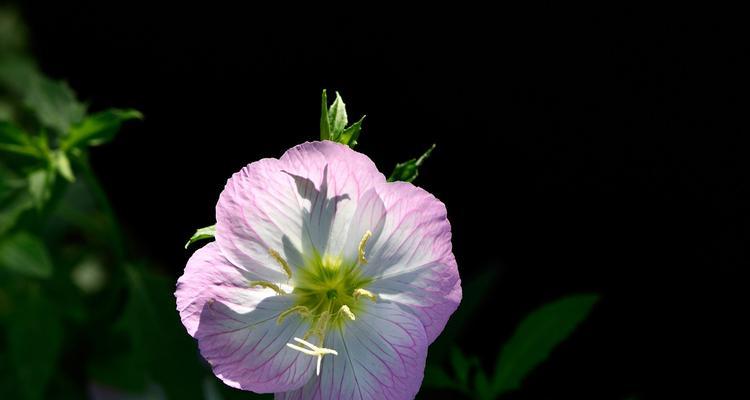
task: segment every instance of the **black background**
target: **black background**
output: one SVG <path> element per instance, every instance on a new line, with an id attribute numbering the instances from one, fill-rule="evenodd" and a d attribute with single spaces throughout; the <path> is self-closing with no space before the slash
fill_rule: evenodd
<path id="1" fill-rule="evenodd" d="M 245 164 L 264 157 L 278 157 L 290 146 L 317 137 L 320 90 L 340 90 L 352 116 L 368 114 L 357 150 L 367 153 L 384 172 L 436 143 L 437 148 L 415 182 L 446 202 L 454 234 L 454 249 L 463 279 L 469 280 L 485 267 L 499 270 L 498 283 L 458 344 L 466 353 L 481 355 L 486 367 L 491 368 L 497 349 L 523 315 L 547 301 L 575 292 L 599 292 L 603 297 L 590 319 L 541 366 L 512 398 L 627 398 L 705 389 L 714 395 L 731 393 L 740 375 L 729 363 L 737 355 L 738 323 L 748 315 L 739 305 L 746 285 L 735 274 L 748 264 L 748 154 L 746 125 L 738 123 L 748 107 L 745 85 L 747 46 L 735 24 L 667 13 L 656 18 L 649 10 L 505 9 L 496 11 L 448 8 L 416 12 L 366 10 L 291 17 L 292 4 L 280 13 L 209 3 L 179 7 L 140 2 L 112 3 L 27 1 L 21 6 L 30 26 L 34 53 L 47 74 L 66 80 L 95 111 L 112 106 L 137 108 L 146 115 L 143 123 L 129 123 L 114 143 L 92 151 L 93 162 L 140 256 L 155 259 L 177 278 L 189 255 L 182 246 L 195 228 L 212 224 L 215 203 L 226 179 Z"/>

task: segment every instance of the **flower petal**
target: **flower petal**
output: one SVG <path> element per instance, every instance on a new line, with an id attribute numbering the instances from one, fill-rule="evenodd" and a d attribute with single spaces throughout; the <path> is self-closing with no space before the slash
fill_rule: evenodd
<path id="1" fill-rule="evenodd" d="M 199 342 L 200 352 L 212 367 L 214 374 L 230 386 L 260 393 L 284 391 L 297 389 L 310 379 L 315 373 L 315 359 L 286 347 L 287 343 L 292 341 L 294 337 L 302 337 L 310 326 L 296 315 L 289 315 L 281 324 L 277 323 L 278 316 L 293 305 L 291 296 L 271 296 L 258 303 L 254 310 L 243 314 L 220 302 L 206 302 L 195 337 Z"/>
<path id="2" fill-rule="evenodd" d="M 359 254 L 359 246 L 367 231 L 371 233 L 372 236 L 367 243 L 371 243 L 375 242 L 382 232 L 386 217 L 385 205 L 374 187 L 359 198 L 356 209 L 351 219 L 350 225 L 348 229 L 344 251 L 344 259 L 349 263 L 357 262 Z M 366 246 L 365 249 L 370 248 L 372 246 Z"/>
<path id="3" fill-rule="evenodd" d="M 183 275 L 177 280 L 177 288 L 175 293 L 178 310 L 183 323 L 190 335 L 195 336 L 205 304 L 210 301 L 219 301 L 231 307 L 239 312 L 249 312 L 264 299 L 275 294 L 274 290 L 259 288 L 249 288 L 248 282 L 259 278 L 246 271 L 238 269 L 223 256 L 215 242 L 211 242 L 195 252 L 189 260 Z"/>
<path id="4" fill-rule="evenodd" d="M 329 141 L 306 143 L 295 147 L 286 152 L 280 160 L 285 166 L 285 172 L 294 177 L 300 199 L 306 210 L 305 219 L 310 240 L 317 251 L 321 254 L 340 254 L 345 244 L 347 229 L 359 198 L 372 187 L 385 182 L 385 178 L 368 157 L 351 149 L 347 146 Z"/>
<path id="5" fill-rule="evenodd" d="M 296 316 L 291 315 L 280 325 L 275 322 L 279 314 L 293 305 L 293 298 L 284 296 L 276 296 L 274 290 L 248 286 L 248 282 L 258 277 L 231 264 L 222 254 L 216 244 L 212 242 L 195 252 L 188 262 L 185 272 L 178 280 L 176 295 L 178 311 L 188 332 L 198 340 L 201 354 L 211 364 L 215 374 L 230 386 L 258 392 L 271 392 L 294 389 L 305 383 L 314 373 L 314 366 L 309 357 L 299 357 L 287 351 L 285 345 L 292 337 L 303 335 L 309 327 Z"/>
<path id="6" fill-rule="evenodd" d="M 371 305 L 357 315 L 357 320 L 348 322 L 343 329 L 331 331 L 326 339 L 326 347 L 338 350 L 338 355 L 324 358 L 320 376 L 315 376 L 303 387 L 294 391 L 276 394 L 276 399 L 317 399 L 321 400 L 338 399 L 412 399 L 418 391 L 422 381 L 427 351 L 427 341 L 422 323 L 411 314 L 393 304 L 379 303 Z"/>
<path id="7" fill-rule="evenodd" d="M 462 293 L 456 262 L 452 253 L 451 230 L 444 204 L 427 192 L 409 183 L 397 182 L 377 186 L 377 191 L 385 206 L 386 212 L 385 223 L 379 235 L 373 236 L 368 258 L 368 264 L 361 268 L 375 280 L 368 289 L 379 294 L 381 298 L 398 304 L 414 313 L 423 323 L 430 343 L 437 337 L 460 302 Z"/>
<path id="8" fill-rule="evenodd" d="M 287 279 L 277 261 L 269 254 L 269 250 L 277 251 L 294 268 L 302 264 L 302 254 L 312 254 L 314 249 L 320 254 L 336 254 L 342 251 L 346 237 L 346 232 L 360 195 L 373 186 L 385 182 L 385 178 L 367 157 L 343 145 L 327 141 L 302 144 L 287 151 L 280 159 L 265 159 L 250 164 L 229 179 L 217 205 L 216 241 L 228 259 L 236 265 L 260 275 L 266 280 L 282 282 Z"/>

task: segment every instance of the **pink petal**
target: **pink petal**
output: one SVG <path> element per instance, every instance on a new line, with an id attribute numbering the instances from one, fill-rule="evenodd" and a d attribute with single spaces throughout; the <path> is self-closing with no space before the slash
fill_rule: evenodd
<path id="1" fill-rule="evenodd" d="M 228 259 L 237 266 L 254 272 L 268 280 L 279 282 L 287 280 L 281 268 L 269 254 L 269 249 L 279 252 L 293 268 L 302 264 L 302 254 L 309 255 L 314 248 L 319 254 L 338 254 L 343 250 L 348 226 L 360 196 L 374 185 L 383 183 L 385 179 L 369 158 L 342 145 L 327 141 L 302 144 L 289 150 L 279 159 L 265 159 L 250 164 L 229 179 L 217 205 L 217 226 L 216 241 Z"/>
<path id="2" fill-rule="evenodd" d="M 372 235 L 365 248 L 367 256 L 372 246 L 370 245 L 377 240 L 381 233 L 386 219 L 386 213 L 385 206 L 376 189 L 373 188 L 369 190 L 358 200 L 356 209 L 351 219 L 350 225 L 348 229 L 346 243 L 344 249 L 344 258 L 347 263 L 356 263 L 359 256 L 359 246 L 366 232 L 370 231 Z"/>
<path id="3" fill-rule="evenodd" d="M 338 355 L 324 358 L 320 376 L 315 376 L 302 388 L 294 391 L 276 394 L 276 399 L 318 399 L 322 400 L 339 399 L 376 399 L 397 400 L 414 398 L 421 384 L 427 351 L 427 340 L 421 322 L 411 314 L 392 304 L 381 303 L 371 305 L 357 315 L 357 320 L 348 322 L 343 329 L 330 332 L 326 340 L 326 347 L 338 350 Z"/>
<path id="4" fill-rule="evenodd" d="M 273 290 L 247 286 L 250 280 L 256 280 L 257 276 L 237 268 L 225 259 L 215 243 L 210 243 L 197 251 L 189 261 L 183 276 L 179 278 L 176 294 L 178 311 L 188 332 L 197 339 L 202 356 L 210 363 L 215 374 L 227 384 L 233 387 L 260 392 L 271 392 L 296 389 L 305 383 L 314 373 L 315 368 L 311 357 L 302 357 L 289 351 L 286 345 L 294 336 L 303 336 L 309 327 L 294 314 L 285 319 L 283 324 L 277 324 L 276 320 L 279 314 L 293 305 L 293 298 L 284 296 L 277 296 Z"/>
<path id="5" fill-rule="evenodd" d="M 372 242 L 367 258 L 368 262 L 362 269 L 375 280 L 368 289 L 379 294 L 382 299 L 394 302 L 414 313 L 423 323 L 430 343 L 437 337 L 460 302 L 461 292 L 460 280 L 451 244 L 451 229 L 444 204 L 427 192 L 409 183 L 398 182 L 381 185 L 376 188 L 386 210 L 384 226 L 377 236 L 373 235 Z"/>
<path id="6" fill-rule="evenodd" d="M 267 297 L 275 295 L 273 290 L 256 287 L 252 288 L 248 287 L 248 281 L 260 279 L 251 273 L 237 268 L 222 255 L 216 243 L 212 242 L 197 250 L 189 260 L 182 276 L 178 279 L 176 293 L 177 309 L 184 324 L 189 334 L 195 336 L 205 304 L 210 301 L 218 301 L 223 303 L 239 312 L 248 312 L 253 310 L 255 306 Z"/>

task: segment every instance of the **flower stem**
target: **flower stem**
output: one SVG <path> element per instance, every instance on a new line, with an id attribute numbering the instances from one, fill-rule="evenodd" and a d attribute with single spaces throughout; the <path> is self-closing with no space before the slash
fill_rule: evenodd
<path id="1" fill-rule="evenodd" d="M 87 154 L 83 153 L 79 157 L 75 157 L 82 175 L 93 196 L 96 203 L 105 217 L 107 228 L 107 232 L 110 238 L 113 248 L 114 253 L 118 262 L 122 263 L 125 258 L 125 246 L 121 228 L 108 197 L 99 180 L 94 173 L 89 161 Z"/>

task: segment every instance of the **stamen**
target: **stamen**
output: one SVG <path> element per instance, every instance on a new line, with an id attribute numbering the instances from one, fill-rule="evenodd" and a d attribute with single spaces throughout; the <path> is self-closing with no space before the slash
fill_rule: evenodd
<path id="1" fill-rule="evenodd" d="M 268 251 L 271 257 L 275 259 L 281 266 L 284 270 L 290 280 L 292 277 L 292 272 L 290 267 L 286 260 L 276 251 L 272 249 L 268 249 Z"/>
<path id="2" fill-rule="evenodd" d="M 317 346 L 303 339 L 295 337 L 294 340 L 303 345 L 309 348 L 309 349 L 304 348 L 291 343 L 287 343 L 287 346 L 293 349 L 301 352 L 305 354 L 318 357 L 317 358 L 316 375 L 320 376 L 320 368 L 323 355 L 329 354 L 338 355 L 337 351 L 330 349 Z"/>
<path id="3" fill-rule="evenodd" d="M 298 305 L 290 308 L 291 309 L 286 310 L 279 315 L 277 319 L 277 324 L 281 324 L 285 318 L 293 313 L 297 313 L 304 317 L 310 316 L 311 314 L 308 308 L 302 305 Z"/>
<path id="4" fill-rule="evenodd" d="M 278 293 L 276 294 L 283 295 L 288 294 L 277 285 L 273 283 L 266 281 L 249 281 L 249 284 L 251 287 L 258 286 L 271 289 Z"/>
<path id="5" fill-rule="evenodd" d="M 364 235 L 359 244 L 358 249 L 359 256 L 358 259 L 360 264 L 363 265 L 367 263 L 367 261 L 365 257 L 365 248 L 368 241 L 371 237 L 373 233 L 369 230 L 367 230 Z"/>
<path id="6" fill-rule="evenodd" d="M 348 317 L 352 320 L 356 320 L 356 317 L 347 305 L 342 305 L 339 311 L 342 312 Z"/>
<path id="7" fill-rule="evenodd" d="M 377 295 L 369 291 L 364 289 L 359 288 L 354 290 L 353 295 L 354 299 L 359 299 L 360 295 L 368 298 L 372 301 L 375 302 L 377 299 Z"/>
<path id="8" fill-rule="evenodd" d="M 313 327 L 307 331 L 304 337 L 306 339 L 313 335 L 317 335 L 322 341 L 324 337 L 328 327 L 331 318 L 331 314 L 327 311 L 323 311 L 318 317 L 314 327 Z"/>

